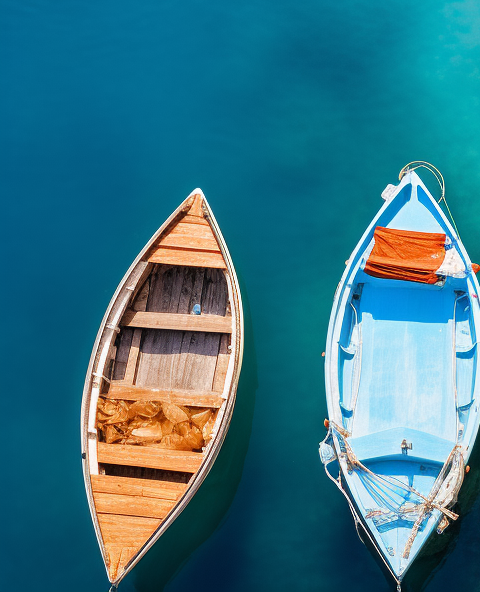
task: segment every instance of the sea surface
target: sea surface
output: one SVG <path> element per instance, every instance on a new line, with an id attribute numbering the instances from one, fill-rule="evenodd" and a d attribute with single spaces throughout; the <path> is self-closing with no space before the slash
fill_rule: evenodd
<path id="1" fill-rule="evenodd" d="M 334 291 L 352 249 L 382 202 L 380 194 L 408 161 L 429 160 L 444 173 L 449 204 L 471 258 L 480 263 L 480 3 L 473 1 L 254 0 L 110 1 L 1 0 L 0 5 L 0 191 L 2 201 L 1 446 L 2 463 L 0 561 L 0 590 L 8 592 L 107 592 L 108 585 L 86 502 L 80 460 L 80 407 L 84 376 L 97 329 L 115 288 L 135 256 L 160 224 L 195 187 L 202 187 L 219 222 L 239 274 L 246 311 L 245 357 L 231 430 L 215 466 L 191 505 L 121 585 L 120 592 L 325 592 L 335 590 L 386 592 L 394 589 L 358 538 L 346 502 L 324 474 L 317 455 L 326 411 L 322 354 Z M 460 520 L 437 538 L 409 572 L 403 588 L 408 591 L 480 591 L 480 452 L 474 452 L 459 503 Z M 433 178 L 422 176 L 438 196 Z"/>

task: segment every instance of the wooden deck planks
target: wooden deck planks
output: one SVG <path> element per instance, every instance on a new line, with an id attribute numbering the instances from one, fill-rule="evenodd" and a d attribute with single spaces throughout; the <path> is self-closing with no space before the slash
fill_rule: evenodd
<path id="1" fill-rule="evenodd" d="M 168 481 L 162 481 L 150 479 L 140 479 L 128 477 L 120 477 L 108 475 L 91 475 L 92 490 L 94 494 L 99 493 L 106 493 L 133 496 L 138 496 L 172 501 L 176 501 L 188 488 L 187 484 Z"/>
<path id="2" fill-rule="evenodd" d="M 176 500 L 165 500 L 134 495 L 126 495 L 114 493 L 98 492 L 94 492 L 93 496 L 97 513 L 152 518 L 164 519 L 176 504 Z"/>
<path id="3" fill-rule="evenodd" d="M 121 544 L 113 545 L 115 544 L 105 544 L 107 555 L 107 565 L 110 581 L 115 581 L 120 571 L 122 571 L 125 566 L 138 552 L 139 548 L 138 546 L 128 547 Z"/>
<path id="4" fill-rule="evenodd" d="M 209 223 L 205 218 L 188 214 L 181 219 L 182 224 L 183 223 L 196 224 L 202 225 L 209 226 Z"/>
<path id="5" fill-rule="evenodd" d="M 172 229 L 170 233 L 161 240 L 158 246 L 166 247 L 166 246 L 179 248 L 210 251 L 220 253 L 220 249 L 212 231 L 209 226 L 180 222 Z"/>
<path id="6" fill-rule="evenodd" d="M 212 238 L 204 238 L 200 237 L 196 238 L 179 233 L 173 232 L 163 239 L 160 246 L 165 247 L 171 247 L 190 250 L 191 249 L 216 253 L 220 253 L 217 242 Z M 195 228 L 205 228 L 205 227 L 198 225 L 193 226 L 189 224 L 187 226 Z"/>
<path id="7" fill-rule="evenodd" d="M 228 352 L 228 335 L 222 335 L 215 371 L 212 390 L 216 392 L 222 392 L 224 387 L 225 383 L 226 376 L 230 359 L 230 355 Z"/>
<path id="8" fill-rule="evenodd" d="M 136 379 L 136 386 L 160 388 L 164 390 L 178 390 L 211 391 L 213 383 L 220 343 L 221 334 L 215 333 L 202 334 L 201 332 L 145 329 Z M 203 315 L 216 315 L 225 318 L 227 311 L 228 290 L 224 274 L 221 270 L 200 268 L 174 267 L 159 265 L 152 276 L 147 308 L 147 312 L 158 312 L 188 314 L 192 309 L 194 304 L 200 304 Z"/>
<path id="9" fill-rule="evenodd" d="M 198 315 L 171 313 L 156 313 L 128 310 L 124 315 L 122 319 L 122 325 L 129 327 L 147 328 L 154 329 L 167 329 L 183 331 L 211 332 L 220 333 L 232 333 L 232 321 L 231 317 L 223 317 L 216 315 Z"/>
<path id="10" fill-rule="evenodd" d="M 136 328 L 134 331 L 129 353 L 124 377 L 124 381 L 128 383 L 133 384 L 135 379 L 140 348 L 142 333 L 141 329 Z"/>
<path id="11" fill-rule="evenodd" d="M 98 513 L 97 515 L 104 542 L 107 545 L 111 544 L 123 547 L 128 547 L 137 548 L 143 545 L 146 540 L 152 535 L 161 523 L 160 519 L 142 517 L 108 514 Z"/>
<path id="12" fill-rule="evenodd" d="M 152 249 L 147 260 L 151 263 L 159 263 L 183 266 L 203 267 L 207 268 L 226 269 L 226 263 L 214 233 L 209 223 L 203 216 L 201 196 L 195 196 L 193 203 L 187 215 L 180 219 L 169 228 Z"/>
<path id="13" fill-rule="evenodd" d="M 113 379 L 118 380 L 122 380 L 125 375 L 128 359 L 131 344 L 133 336 L 133 329 L 129 328 L 124 328 L 119 337 L 119 343 L 117 348 L 113 373 Z"/>
<path id="14" fill-rule="evenodd" d="M 165 389 L 149 388 L 123 384 L 116 384 L 112 381 L 108 393 L 103 393 L 102 397 L 113 399 L 120 399 L 134 401 L 162 401 L 186 406 L 219 408 L 223 404 L 224 399 L 218 395 L 218 391 L 192 391 L 176 389 Z"/>
<path id="15" fill-rule="evenodd" d="M 221 253 L 212 252 L 199 250 L 195 251 L 183 249 L 159 246 L 150 254 L 148 261 L 154 263 L 172 264 L 174 265 L 213 268 L 226 269 L 226 264 Z"/>
<path id="16" fill-rule="evenodd" d="M 97 442 L 97 449 L 98 463 L 104 463 L 153 468 L 191 473 L 195 473 L 199 468 L 203 460 L 203 454 L 201 453 L 164 449 L 159 447 L 115 444 L 107 444 L 103 442 Z"/>

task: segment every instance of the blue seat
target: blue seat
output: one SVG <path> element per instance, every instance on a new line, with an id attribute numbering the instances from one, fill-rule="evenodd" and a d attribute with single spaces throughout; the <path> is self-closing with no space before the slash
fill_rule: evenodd
<path id="1" fill-rule="evenodd" d="M 360 462 L 397 457 L 418 461 L 431 461 L 444 464 L 456 443 L 415 429 L 397 427 L 367 435 L 349 439 L 349 444 Z M 412 449 L 405 454 L 401 446 L 403 440 L 412 444 Z"/>

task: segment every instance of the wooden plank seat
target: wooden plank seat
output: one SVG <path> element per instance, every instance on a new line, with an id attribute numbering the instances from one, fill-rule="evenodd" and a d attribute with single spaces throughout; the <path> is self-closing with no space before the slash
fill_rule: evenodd
<path id="1" fill-rule="evenodd" d="M 220 408 L 224 400 L 217 392 L 211 391 L 192 391 L 176 389 L 162 389 L 141 387 L 128 384 L 116 384 L 113 380 L 110 385 L 108 393 L 102 393 L 102 397 L 113 399 L 120 399 L 132 401 L 156 401 L 172 403 L 179 405 L 198 407 Z"/>
<path id="2" fill-rule="evenodd" d="M 127 310 L 122 319 L 121 324 L 130 327 L 177 330 L 184 331 L 194 331 L 224 333 L 232 333 L 232 319 L 230 316 L 208 315 L 179 314 L 175 313 L 162 313 Z"/>
<path id="3" fill-rule="evenodd" d="M 138 516 L 152 518 L 164 519 L 170 511 L 175 506 L 176 501 L 156 499 L 133 495 L 124 495 L 113 493 L 98 492 L 93 495 L 97 512 L 100 513 L 131 516 Z"/>
<path id="4" fill-rule="evenodd" d="M 97 449 L 98 462 L 103 463 L 170 470 L 191 473 L 195 473 L 199 468 L 203 459 L 203 453 L 164 449 L 159 447 L 117 444 L 109 444 L 102 442 L 97 442 Z"/>
<path id="5" fill-rule="evenodd" d="M 124 495 L 175 501 L 186 491 L 188 484 L 150 479 L 143 479 L 127 477 L 122 477 L 110 475 L 91 475 L 92 490 L 94 494 L 101 493 L 117 494 Z"/>
<path id="6" fill-rule="evenodd" d="M 223 256 L 221 252 L 217 252 L 185 249 L 159 246 L 149 256 L 148 261 L 152 263 L 158 263 L 196 267 L 226 269 L 226 264 Z"/>
<path id="7" fill-rule="evenodd" d="M 181 249 L 208 251 L 220 253 L 220 249 L 209 225 L 191 224 L 182 220 L 172 228 L 172 230 L 161 240 L 160 245 L 164 247 L 173 247 Z"/>
<path id="8" fill-rule="evenodd" d="M 111 545 L 117 545 L 121 548 L 130 548 L 135 549 L 143 545 L 153 532 L 157 529 L 160 524 L 159 519 L 151 518 L 98 513 L 98 519 L 104 542 L 108 549 Z"/>

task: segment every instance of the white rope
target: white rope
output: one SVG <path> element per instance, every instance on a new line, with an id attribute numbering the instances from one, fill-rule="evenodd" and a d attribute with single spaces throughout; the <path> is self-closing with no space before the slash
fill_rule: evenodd
<path id="1" fill-rule="evenodd" d="M 439 204 L 443 201 L 447 210 L 448 214 L 455 229 L 457 236 L 460 237 L 457 226 L 456 226 L 455 222 L 445 198 L 445 182 L 443 176 L 439 170 L 433 165 L 425 161 L 412 161 L 406 165 L 402 168 L 399 174 L 399 180 L 401 180 L 406 173 L 413 171 L 419 168 L 424 168 L 430 171 L 435 177 L 440 186 L 441 190 L 441 196 L 437 203 Z"/>
<path id="2" fill-rule="evenodd" d="M 378 549 L 377 545 L 367 529 L 359 517 L 348 495 L 345 491 L 341 483 L 341 475 L 340 470 L 338 479 L 334 479 L 328 470 L 328 464 L 333 461 L 328 461 L 324 466 L 326 474 L 330 480 L 334 482 L 337 487 L 342 493 L 346 499 L 353 517 L 358 537 L 361 540 L 362 544 L 365 544 L 360 535 L 358 528 L 359 523 L 368 537 L 374 548 Z M 397 590 L 401 592 L 401 583 L 380 550 L 379 554 L 383 562 L 397 584 Z"/>

